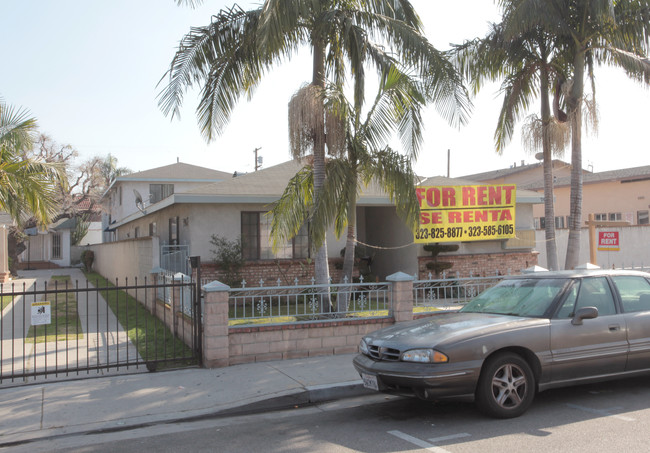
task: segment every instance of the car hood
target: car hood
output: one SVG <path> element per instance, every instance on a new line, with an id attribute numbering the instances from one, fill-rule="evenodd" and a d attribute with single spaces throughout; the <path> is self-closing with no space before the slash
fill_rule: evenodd
<path id="1" fill-rule="evenodd" d="M 363 337 L 373 345 L 394 347 L 400 349 L 404 346 L 413 347 L 432 347 L 452 341 L 457 342 L 470 338 L 474 338 L 497 332 L 544 324 L 548 324 L 548 319 L 530 318 L 504 315 L 480 313 L 468 313 L 457 312 L 453 313 L 446 313 L 392 326 L 372 333 Z"/>

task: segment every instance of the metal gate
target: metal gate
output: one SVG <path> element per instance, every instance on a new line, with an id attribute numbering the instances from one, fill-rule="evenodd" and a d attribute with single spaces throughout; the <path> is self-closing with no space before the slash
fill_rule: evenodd
<path id="1" fill-rule="evenodd" d="M 140 372 L 199 365 L 201 355 L 200 332 L 201 308 L 195 282 L 183 279 L 143 281 L 130 284 L 128 280 L 112 283 L 105 280 L 74 282 L 69 278 L 55 277 L 48 281 L 38 280 L 34 283 L 0 285 L 2 296 L 2 308 L 0 316 L 0 332 L 2 340 L 0 351 L 0 384 L 19 383 L 47 379 L 103 375 L 109 373 Z M 157 297 L 161 291 L 166 295 L 163 299 Z"/>
<path id="2" fill-rule="evenodd" d="M 175 273 L 179 272 L 187 275 L 191 273 L 189 262 L 189 245 L 161 245 L 160 254 L 160 267 L 168 271 Z"/>

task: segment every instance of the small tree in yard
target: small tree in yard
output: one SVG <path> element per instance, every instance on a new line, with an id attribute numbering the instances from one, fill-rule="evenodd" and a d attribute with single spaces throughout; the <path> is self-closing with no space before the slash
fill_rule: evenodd
<path id="1" fill-rule="evenodd" d="M 216 248 L 211 250 L 215 257 L 214 261 L 220 268 L 224 282 L 231 287 L 240 286 L 241 282 L 241 271 L 245 265 L 245 260 L 243 257 L 243 247 L 241 239 L 231 240 L 212 234 L 210 242 Z"/>

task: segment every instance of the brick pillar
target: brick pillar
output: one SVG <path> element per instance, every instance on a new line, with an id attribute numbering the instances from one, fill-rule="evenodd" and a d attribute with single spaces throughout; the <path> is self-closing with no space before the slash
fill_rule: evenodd
<path id="1" fill-rule="evenodd" d="M 149 288 L 149 292 L 146 299 L 146 308 L 156 317 L 156 309 L 158 297 L 158 288 L 154 286 L 165 283 L 164 282 L 164 278 L 162 278 L 163 269 L 159 267 L 155 267 L 150 272 L 150 283 L 154 287 Z"/>
<path id="2" fill-rule="evenodd" d="M 10 278 L 10 274 L 8 264 L 8 240 L 7 229 L 6 225 L 0 225 L 0 283 L 5 283 L 9 282 Z"/>
<path id="3" fill-rule="evenodd" d="M 386 280 L 392 283 L 392 314 L 396 323 L 401 322 L 413 320 L 413 283 L 414 277 L 402 272 L 398 272 L 387 277 Z"/>
<path id="4" fill-rule="evenodd" d="M 230 287 L 217 281 L 213 281 L 203 287 L 205 294 L 203 317 L 203 365 L 208 368 L 224 367 L 229 365 L 229 333 L 228 322 L 229 318 L 228 305 L 229 293 Z"/>

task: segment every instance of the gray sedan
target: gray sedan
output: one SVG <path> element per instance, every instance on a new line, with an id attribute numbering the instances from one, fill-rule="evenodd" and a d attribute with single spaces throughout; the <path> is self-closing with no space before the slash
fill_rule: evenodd
<path id="1" fill-rule="evenodd" d="M 596 270 L 547 272 L 506 278 L 498 284 L 481 294 L 457 312 L 448 312 L 379 330 L 362 338 L 360 345 L 360 354 L 354 358 L 354 365 L 368 388 L 389 393 L 414 395 L 425 400 L 456 398 L 475 400 L 480 410 L 491 416 L 505 418 L 520 416 L 530 406 L 536 392 L 558 387 L 650 373 L 650 274 L 641 272 Z"/>

